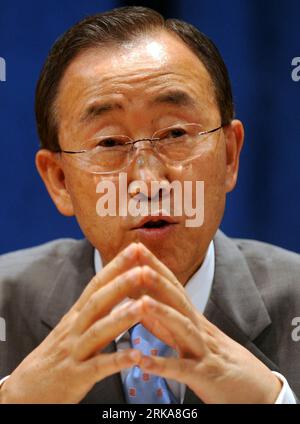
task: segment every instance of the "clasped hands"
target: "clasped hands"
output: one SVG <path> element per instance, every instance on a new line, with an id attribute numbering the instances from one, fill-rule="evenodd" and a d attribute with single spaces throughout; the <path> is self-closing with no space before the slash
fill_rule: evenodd
<path id="1" fill-rule="evenodd" d="M 0 392 L 0 401 L 4 403 L 79 403 L 98 381 L 123 369 L 138 365 L 146 372 L 172 379 L 185 384 L 205 403 L 274 403 L 281 389 L 281 382 L 268 368 L 245 348 L 230 338 L 198 312 L 188 298 L 184 288 L 171 271 L 141 243 L 132 243 L 92 278 L 77 301 L 54 329 L 34 351 L 26 357 L 5 383 Z M 178 352 L 178 357 L 142 356 L 140 351 L 133 349 L 110 353 L 101 352 L 105 347 L 119 335 L 140 321 L 153 334 Z M 127 297 L 131 300 L 119 306 Z"/>

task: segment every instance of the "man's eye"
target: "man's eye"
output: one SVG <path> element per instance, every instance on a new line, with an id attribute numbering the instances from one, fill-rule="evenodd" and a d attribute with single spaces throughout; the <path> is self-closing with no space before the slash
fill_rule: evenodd
<path id="1" fill-rule="evenodd" d="M 169 130 L 167 134 L 166 133 L 165 138 L 170 138 L 170 139 L 182 137 L 182 136 L 186 135 L 186 131 L 184 129 L 180 128 L 175 128 L 170 130 Z"/>
<path id="2" fill-rule="evenodd" d="M 123 144 L 120 140 L 112 138 L 108 138 L 106 139 L 102 139 L 104 140 L 99 141 L 98 146 L 105 147 L 112 147 L 119 146 Z"/>

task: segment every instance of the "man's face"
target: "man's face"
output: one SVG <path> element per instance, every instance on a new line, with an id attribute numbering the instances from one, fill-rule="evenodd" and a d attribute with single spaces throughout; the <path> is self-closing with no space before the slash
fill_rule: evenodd
<path id="1" fill-rule="evenodd" d="M 90 140 L 101 135 L 125 135 L 133 139 L 150 138 L 155 131 L 180 123 L 199 123 L 206 131 L 220 126 L 221 119 L 211 79 L 203 64 L 178 38 L 165 32 L 145 36 L 119 47 L 97 48 L 84 51 L 73 60 L 62 79 L 56 105 L 59 124 L 59 143 L 63 150 L 79 150 L 88 148 Z M 174 217 L 176 224 L 167 226 L 164 230 L 147 230 L 140 228 L 143 217 L 123 216 L 112 216 L 100 217 L 96 211 L 96 204 L 101 195 L 95 191 L 99 181 L 109 180 L 114 182 L 118 191 L 118 174 L 94 174 L 81 168 L 73 155 L 62 154 L 59 160 L 64 176 L 64 182 L 71 207 L 84 234 L 99 251 L 105 264 L 130 243 L 139 241 L 143 243 L 174 272 L 178 279 L 184 283 L 201 263 L 209 243 L 220 223 L 224 209 L 226 192 L 232 189 L 235 182 L 229 174 L 226 130 L 220 129 L 205 139 L 206 144 L 201 155 L 182 165 L 166 163 L 146 142 L 136 150 L 131 164 L 121 172 L 126 172 L 128 185 L 136 180 L 143 181 L 150 187 L 151 181 L 163 181 L 167 183 L 193 181 L 193 206 L 195 206 L 195 181 L 204 181 L 204 223 L 199 227 L 186 227 L 186 216 Z"/>

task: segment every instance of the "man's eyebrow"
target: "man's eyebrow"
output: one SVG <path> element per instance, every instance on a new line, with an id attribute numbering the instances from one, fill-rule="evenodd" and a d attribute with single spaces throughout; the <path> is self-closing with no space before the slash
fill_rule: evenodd
<path id="1" fill-rule="evenodd" d="M 86 122 L 103 115 L 108 112 L 119 109 L 122 109 L 122 106 L 118 103 L 114 102 L 100 103 L 96 102 L 96 103 L 91 104 L 83 113 L 80 118 L 81 123 L 82 122 Z"/>
<path id="2" fill-rule="evenodd" d="M 182 106 L 189 106 L 191 107 L 196 105 L 196 101 L 187 93 L 185 91 L 179 90 L 170 90 L 168 91 L 160 94 L 153 99 L 150 103 L 153 104 L 166 104 Z"/>
<path id="3" fill-rule="evenodd" d="M 192 107 L 196 105 L 195 101 L 189 94 L 184 91 L 180 90 L 171 90 L 160 94 L 150 101 L 150 105 L 162 104 L 166 104 L 182 106 L 187 106 Z M 86 122 L 91 120 L 97 117 L 102 116 L 108 112 L 123 109 L 122 105 L 116 102 L 111 102 L 103 103 L 95 102 L 88 107 L 83 113 L 80 118 L 80 122 Z"/>

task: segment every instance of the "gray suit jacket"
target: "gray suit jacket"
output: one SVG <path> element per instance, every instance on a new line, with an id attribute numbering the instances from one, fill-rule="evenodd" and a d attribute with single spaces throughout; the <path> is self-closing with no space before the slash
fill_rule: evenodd
<path id="1" fill-rule="evenodd" d="M 260 242 L 248 240 L 231 240 L 219 230 L 214 238 L 216 259 L 213 287 L 204 315 L 229 336 L 247 348 L 271 369 L 282 373 L 287 379 L 294 392 L 300 397 L 300 342 L 293 341 L 291 335 L 293 328 L 291 323 L 293 318 L 300 315 L 300 255 Z M 36 247 L 7 254 L 0 257 L 0 316 L 6 320 L 6 342 L 0 341 L 0 377 L 10 374 L 26 355 L 30 353 L 49 333 L 73 304 L 94 274 L 93 248 L 87 240 L 61 239 Z M 83 400 L 82 403 L 125 403 L 120 374 L 115 374 L 96 384 Z M 187 387 L 184 403 L 202 403 L 193 392 Z M 115 350 L 115 343 L 111 342 L 104 351 L 110 352 Z"/>

